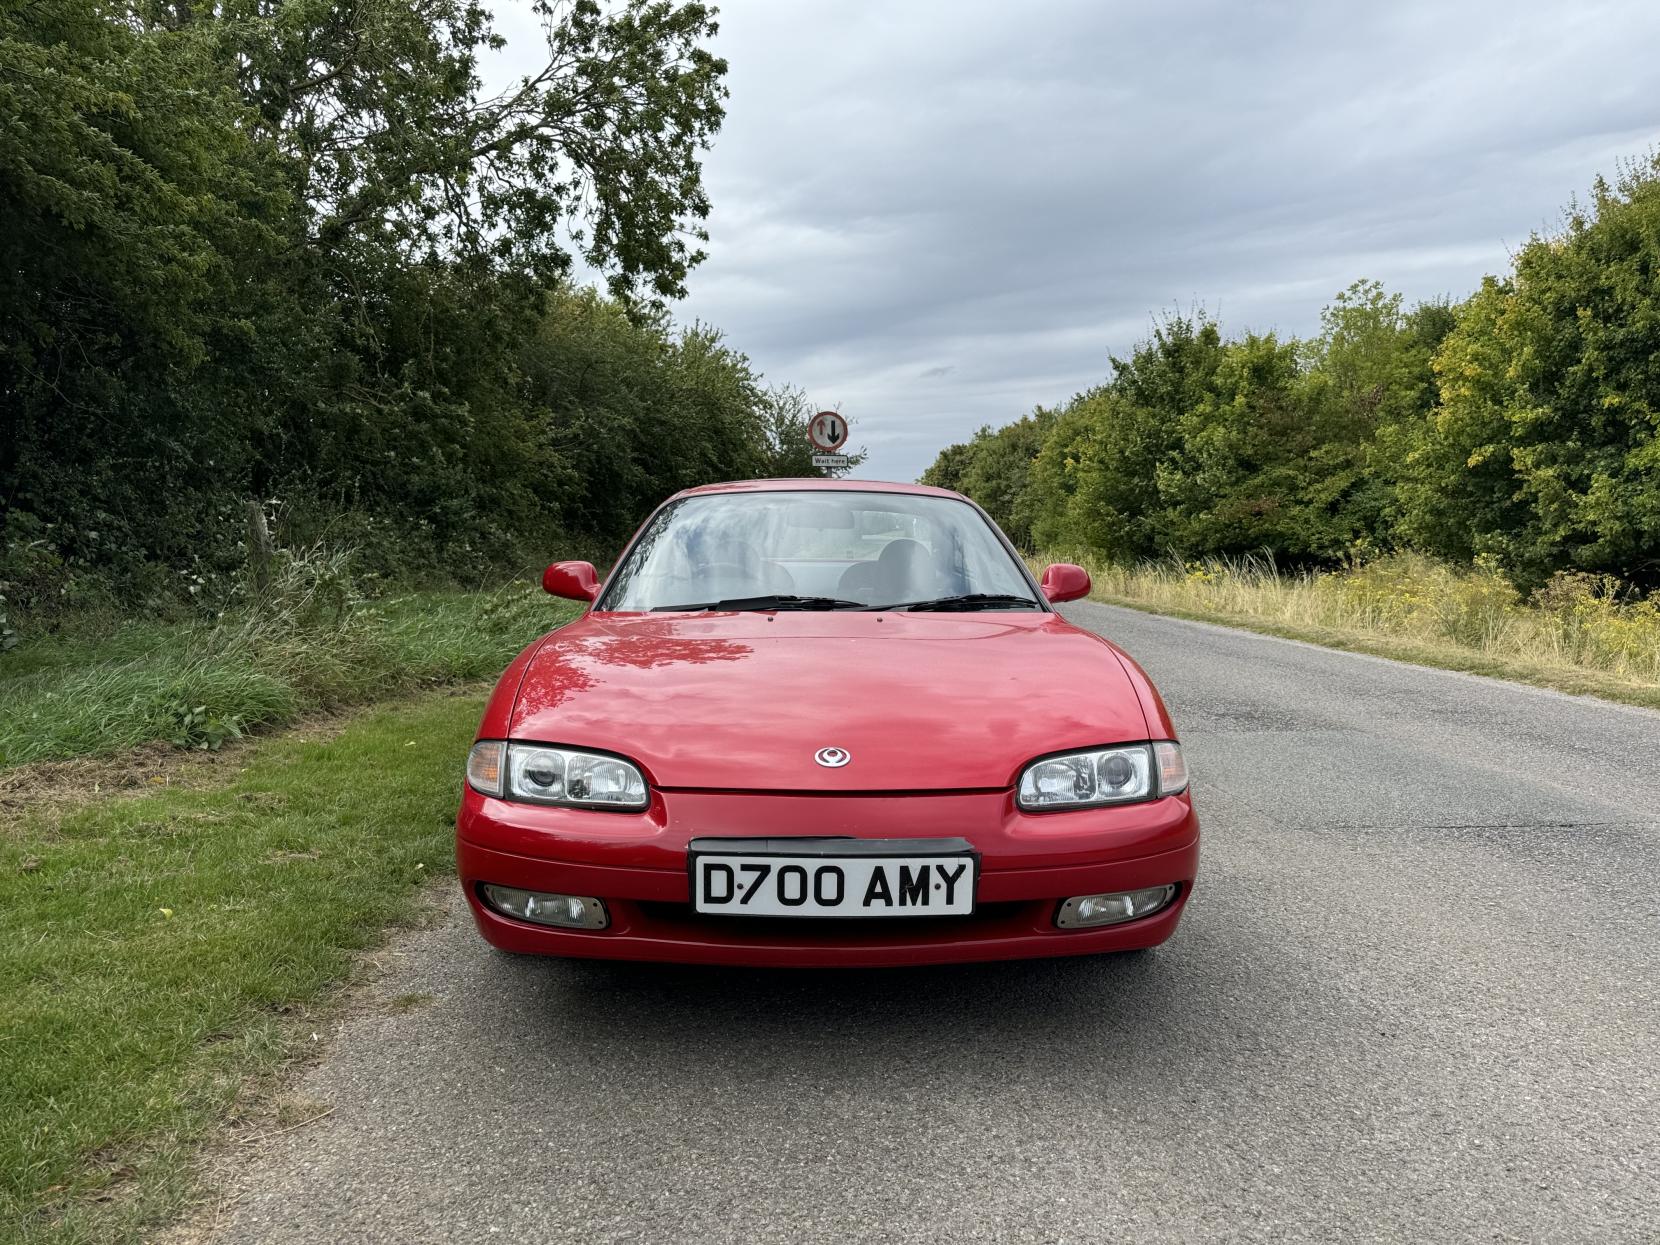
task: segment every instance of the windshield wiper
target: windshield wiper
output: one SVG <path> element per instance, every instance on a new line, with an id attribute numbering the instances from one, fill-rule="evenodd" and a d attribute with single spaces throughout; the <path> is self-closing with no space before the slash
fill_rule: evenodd
<path id="1" fill-rule="evenodd" d="M 868 605 L 862 602 L 830 597 L 787 594 L 768 594 L 742 598 L 732 598 L 706 602 L 654 606 L 652 612 L 745 611 L 790 610 L 818 610 L 869 609 Z"/>
<path id="2" fill-rule="evenodd" d="M 1013 605 L 1037 608 L 1038 603 L 1029 597 L 1013 594 L 983 593 L 967 593 L 914 602 L 897 603 L 876 608 L 893 611 L 968 611 L 982 609 L 1000 608 Z"/>

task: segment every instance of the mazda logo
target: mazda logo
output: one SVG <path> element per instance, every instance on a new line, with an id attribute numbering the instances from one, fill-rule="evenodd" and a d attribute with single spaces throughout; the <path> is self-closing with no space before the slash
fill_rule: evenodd
<path id="1" fill-rule="evenodd" d="M 847 750 L 837 747 L 826 747 L 818 750 L 815 754 L 814 759 L 819 765 L 830 768 L 837 768 L 847 765 L 851 758 L 850 754 Z"/>

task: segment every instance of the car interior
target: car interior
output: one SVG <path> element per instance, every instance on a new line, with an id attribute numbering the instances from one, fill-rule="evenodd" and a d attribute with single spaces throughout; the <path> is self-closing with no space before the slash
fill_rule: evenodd
<path id="1" fill-rule="evenodd" d="M 619 592 L 635 608 L 660 609 L 776 595 L 827 598 L 881 607 L 976 592 L 1020 592 L 1023 586 L 1012 575 L 1006 552 L 978 519 L 967 523 L 956 510 L 927 511 L 940 503 L 872 496 L 868 505 L 852 504 L 846 496 L 830 500 L 790 494 L 766 498 L 712 499 L 669 514 L 641 538 Z M 967 538 L 984 536 L 979 546 Z"/>

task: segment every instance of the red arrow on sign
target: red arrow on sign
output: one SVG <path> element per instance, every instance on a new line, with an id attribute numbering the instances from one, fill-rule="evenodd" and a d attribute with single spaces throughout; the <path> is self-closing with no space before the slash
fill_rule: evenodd
<path id="1" fill-rule="evenodd" d="M 825 453 L 832 453 L 840 449 L 848 440 L 849 430 L 847 420 L 836 411 L 821 411 L 814 416 L 809 424 L 808 433 L 809 439 L 814 447 Z"/>

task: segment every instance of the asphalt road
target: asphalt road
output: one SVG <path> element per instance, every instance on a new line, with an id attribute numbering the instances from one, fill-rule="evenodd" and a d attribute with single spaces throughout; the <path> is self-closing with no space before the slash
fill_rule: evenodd
<path id="1" fill-rule="evenodd" d="M 1177 937 L 1152 955 L 948 969 L 812 974 L 616 967 L 502 958 L 479 943 L 457 904 L 445 925 L 400 943 L 379 996 L 431 995 L 411 1011 L 371 1006 L 345 1024 L 299 1091 L 334 1108 L 321 1122 L 254 1146 L 214 1238 L 234 1242 L 717 1241 L 1660 1240 L 1660 715 L 1083 603 L 1065 612 L 1122 642 L 1159 682 L 1184 737 L 1207 835 L 1199 888 Z"/>

